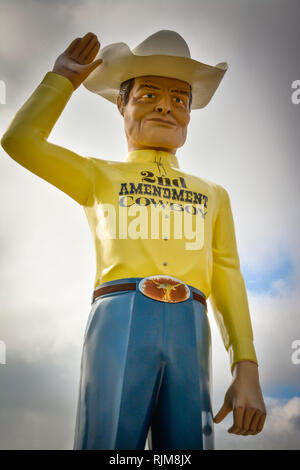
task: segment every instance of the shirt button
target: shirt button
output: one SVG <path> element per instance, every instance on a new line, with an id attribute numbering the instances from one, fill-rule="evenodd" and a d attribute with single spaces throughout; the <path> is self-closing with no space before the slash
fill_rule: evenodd
<path id="1" fill-rule="evenodd" d="M 164 266 L 167 266 L 167 262 L 165 260 L 163 263 Z"/>

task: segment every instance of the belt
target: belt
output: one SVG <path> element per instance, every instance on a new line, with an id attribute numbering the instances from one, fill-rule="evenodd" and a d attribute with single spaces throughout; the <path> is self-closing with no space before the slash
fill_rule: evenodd
<path id="1" fill-rule="evenodd" d="M 93 293 L 92 303 L 98 298 L 103 295 L 109 293 L 121 291 L 134 290 L 136 290 L 137 284 L 136 282 L 130 282 L 128 283 L 124 283 L 104 286 L 100 286 L 95 289 Z M 207 305 L 205 297 L 204 297 L 196 292 L 192 291 L 193 300 L 194 299 L 200 302 L 204 305 L 204 306 L 207 311 Z"/>

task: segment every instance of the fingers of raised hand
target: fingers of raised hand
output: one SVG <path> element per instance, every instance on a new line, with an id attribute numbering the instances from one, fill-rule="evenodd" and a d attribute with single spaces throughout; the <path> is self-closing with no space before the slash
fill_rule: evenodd
<path id="1" fill-rule="evenodd" d="M 94 38 L 90 38 L 92 39 L 87 43 L 85 47 L 79 55 L 79 60 L 82 64 L 86 64 L 92 61 L 95 57 L 100 47 L 100 44 L 96 36 Z"/>
<path id="2" fill-rule="evenodd" d="M 259 433 L 263 428 L 266 416 L 266 413 L 256 408 L 237 407 L 233 409 L 234 422 L 231 428 L 229 428 L 227 432 L 245 436 L 248 435 L 254 435 Z"/>
<path id="3" fill-rule="evenodd" d="M 82 38 L 75 38 L 65 51 L 68 56 L 80 64 L 86 64 L 92 61 L 100 48 L 100 44 L 95 34 L 89 32 Z"/>
<path id="4" fill-rule="evenodd" d="M 79 38 L 75 38 L 67 48 L 64 52 L 66 54 L 70 55 L 75 48 L 75 47 L 79 42 L 82 39 L 78 37 Z"/>

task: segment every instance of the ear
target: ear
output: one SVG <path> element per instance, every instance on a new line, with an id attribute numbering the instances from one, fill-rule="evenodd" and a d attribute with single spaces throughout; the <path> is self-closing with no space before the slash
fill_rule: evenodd
<path id="1" fill-rule="evenodd" d="M 122 95 L 118 95 L 117 100 L 117 104 L 119 111 L 120 112 L 123 117 L 124 115 L 124 105 L 123 100 L 121 96 Z"/>

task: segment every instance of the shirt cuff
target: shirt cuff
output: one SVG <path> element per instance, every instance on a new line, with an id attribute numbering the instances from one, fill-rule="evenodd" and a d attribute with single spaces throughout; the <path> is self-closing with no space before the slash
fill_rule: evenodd
<path id="1" fill-rule="evenodd" d="M 67 78 L 57 73 L 50 71 L 48 72 L 47 72 L 41 83 L 43 85 L 49 86 L 53 88 L 65 96 L 66 99 L 68 99 L 74 91 L 74 87 L 71 81 Z"/>
<path id="2" fill-rule="evenodd" d="M 247 360 L 252 361 L 258 364 L 257 358 L 254 346 L 253 341 L 246 339 L 240 339 L 237 343 L 233 345 L 231 344 L 228 349 L 229 359 L 230 361 L 231 373 L 235 364 L 240 361 Z"/>

